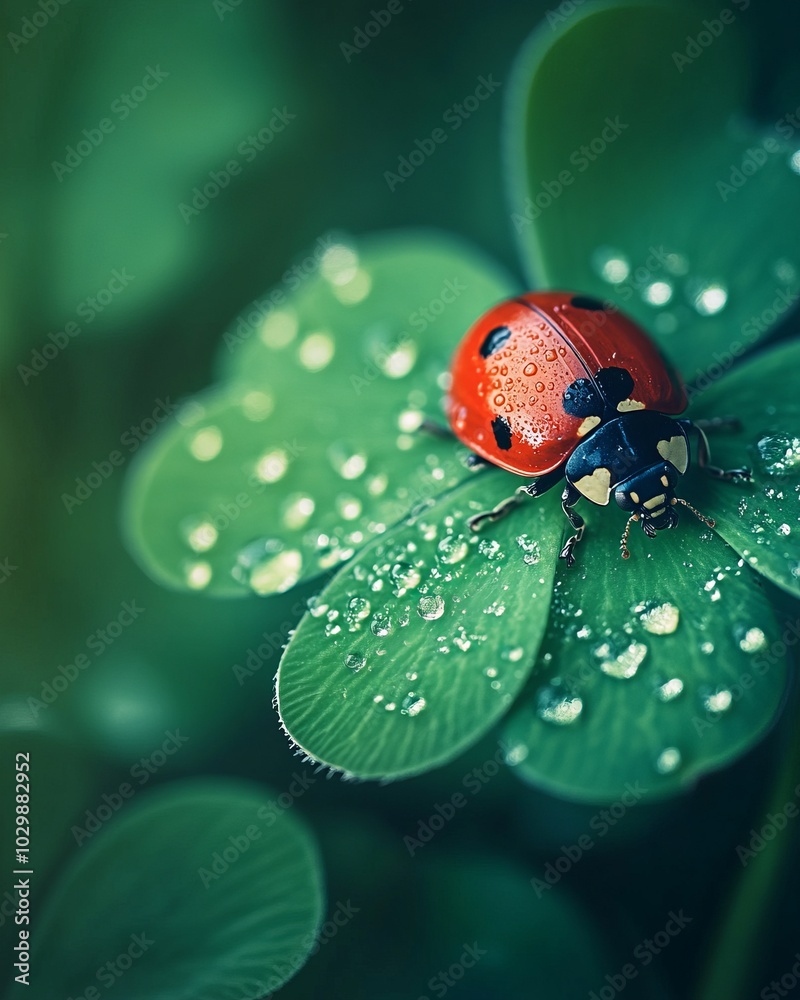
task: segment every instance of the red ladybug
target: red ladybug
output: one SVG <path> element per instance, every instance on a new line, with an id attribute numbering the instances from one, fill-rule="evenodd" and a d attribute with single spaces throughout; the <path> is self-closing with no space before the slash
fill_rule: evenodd
<path id="1" fill-rule="evenodd" d="M 575 547 L 584 534 L 584 520 L 572 509 L 581 497 L 604 507 L 613 498 L 624 511 L 631 511 L 621 542 L 622 556 L 628 558 L 627 539 L 632 520 L 638 521 L 648 536 L 678 523 L 677 504 L 685 506 L 711 527 L 714 522 L 674 495 L 675 486 L 690 464 L 689 432 L 698 433 L 698 464 L 718 479 L 748 480 L 748 469 L 723 470 L 711 465 L 705 428 L 736 425 L 731 418 L 702 422 L 674 418 L 685 410 L 688 400 L 680 377 L 640 327 L 614 307 L 592 297 L 562 292 L 531 292 L 494 306 L 471 327 L 455 353 L 446 410 L 453 433 L 483 461 L 536 480 L 516 492 L 537 497 L 565 478 L 561 506 L 575 531 L 559 554 L 572 566 Z M 471 528 L 500 516 L 520 501 L 518 496 L 470 520 Z"/>

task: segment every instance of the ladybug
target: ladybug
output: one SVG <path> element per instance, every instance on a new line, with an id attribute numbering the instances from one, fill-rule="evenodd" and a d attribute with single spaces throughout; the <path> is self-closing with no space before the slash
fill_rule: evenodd
<path id="1" fill-rule="evenodd" d="M 603 507 L 613 499 L 629 516 L 620 544 L 623 559 L 630 557 L 627 542 L 632 521 L 638 521 L 648 537 L 678 524 L 678 504 L 686 507 L 711 528 L 715 523 L 673 492 L 690 463 L 690 434 L 698 434 L 698 465 L 716 478 L 744 482 L 751 477 L 747 468 L 724 470 L 710 464 L 710 452 L 705 430 L 738 426 L 736 419 L 724 418 L 703 422 L 677 418 L 687 407 L 687 395 L 681 378 L 641 328 L 612 305 L 586 295 L 550 291 L 527 293 L 494 306 L 469 329 L 454 355 L 446 411 L 453 434 L 473 452 L 472 461 L 494 465 L 534 480 L 498 507 L 468 519 L 475 530 L 486 520 L 495 520 L 521 501 L 521 495 L 537 497 L 563 480 L 562 508 L 574 531 L 559 554 L 571 567 L 575 548 L 584 535 L 585 520 L 573 509 L 581 498 Z"/>

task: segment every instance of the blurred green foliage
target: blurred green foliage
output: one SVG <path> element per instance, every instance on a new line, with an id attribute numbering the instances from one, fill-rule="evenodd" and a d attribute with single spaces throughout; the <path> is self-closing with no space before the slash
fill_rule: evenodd
<path id="1" fill-rule="evenodd" d="M 143 775 L 141 810 L 154 787 L 188 774 L 244 778 L 286 791 L 300 769 L 270 707 L 277 649 L 245 686 L 237 684 L 232 667 L 267 635 L 296 625 L 295 596 L 215 602 L 167 591 L 148 581 L 122 548 L 118 518 L 123 477 L 162 400 L 176 400 L 209 384 L 220 335 L 245 304 L 276 284 L 322 233 L 341 228 L 357 234 L 399 225 L 436 226 L 469 238 L 511 269 L 517 269 L 502 184 L 500 99 L 488 101 L 414 176 L 391 191 L 383 176 L 490 72 L 504 81 L 521 42 L 548 11 L 548 3 L 411 5 L 349 63 L 340 51 L 376 5 L 351 2 L 308 10 L 300 5 L 150 0 L 126 8 L 73 0 L 32 30 L 22 25 L 44 6 L 15 0 L 2 11 L 4 94 L 0 114 L 7 140 L 2 169 L 2 393 L 0 397 L 0 452 L 11 475 L 0 497 L 5 563 L 0 587 L 4 645 L 0 698 L 3 755 L 0 936 L 4 957 L 15 933 L 7 906 L 11 887 L 10 775 L 14 752 L 32 753 L 34 927 L 57 880 L 81 852 L 70 829 L 137 768 Z M 472 938 L 488 941 L 491 958 L 457 985 L 459 996 L 528 996 L 541 968 L 541 996 L 584 996 L 625 965 L 638 942 L 663 927 L 669 909 L 683 907 L 694 923 L 640 978 L 641 996 L 686 996 L 706 964 L 730 961 L 730 940 L 715 931 L 743 871 L 736 851 L 792 793 L 768 789 L 777 761 L 797 755 L 781 727 L 747 757 L 669 805 L 640 804 L 600 836 L 593 809 L 548 797 L 485 767 L 498 751 L 491 739 L 448 767 L 394 786 L 362 786 L 315 779 L 295 808 L 321 839 L 332 916 L 349 897 L 369 917 L 340 929 L 286 988 L 286 996 L 315 996 L 341 968 L 350 995 L 387 995 L 386 954 L 398 953 L 409 964 L 402 982 L 423 995 L 430 977 L 456 960 Z M 745 914 L 763 933 L 736 943 L 747 964 L 739 995 L 751 996 L 792 967 L 797 919 L 796 823 L 777 841 L 778 873 Z M 772 2 L 752 5 L 746 31 L 756 56 L 750 110 L 768 124 L 800 105 L 794 12 Z M 152 887 L 111 881 L 100 912 L 171 905 L 167 877 Z M 526 883 L 588 832 L 595 845 L 560 877 L 546 911 Z M 403 841 L 461 791 L 468 804 L 412 860 Z M 184 219 L 179 206 L 234 158 L 243 168 L 198 215 Z M 107 116 L 116 127 L 70 173 L 58 178 L 54 166 Z M 298 119 L 251 161 L 238 149 L 286 107 Z M 123 119 L 112 103 L 141 84 L 153 64 L 172 73 Z M 180 727 L 190 739 L 164 766 L 151 761 L 169 731 Z M 63 499 L 94 473 L 101 483 L 69 511 Z M 578 956 L 593 978 L 559 979 L 559 968 Z M 81 934 L 90 970 L 113 956 L 90 953 L 93 927 Z M 125 268 L 136 277 L 117 294 L 108 282 Z M 62 692 L 59 688 L 81 655 L 88 660 Z M 146 610 L 123 626 L 124 603 Z M 18 44 L 7 37 L 25 30 L 32 36 Z M 82 331 L 64 341 L 70 321 Z"/>

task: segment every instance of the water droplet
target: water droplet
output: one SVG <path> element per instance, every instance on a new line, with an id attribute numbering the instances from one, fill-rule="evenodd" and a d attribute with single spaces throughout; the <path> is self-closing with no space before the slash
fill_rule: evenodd
<path id="1" fill-rule="evenodd" d="M 249 579 L 249 584 L 254 592 L 261 595 L 284 592 L 293 586 L 298 580 L 302 567 L 302 556 L 299 550 L 293 549 L 287 549 L 259 562 L 251 568 Z"/>
<path id="2" fill-rule="evenodd" d="M 662 751 L 655 762 L 655 766 L 658 773 L 664 775 L 672 773 L 680 766 L 682 759 L 681 754 L 677 747 L 672 746 L 667 748 Z"/>
<path id="3" fill-rule="evenodd" d="M 355 305 L 364 300 L 370 293 L 372 286 L 372 279 L 368 271 L 362 268 L 357 268 L 351 279 L 345 283 L 333 285 L 333 290 L 336 297 L 343 305 Z"/>
<path id="4" fill-rule="evenodd" d="M 289 459 L 285 450 L 278 448 L 264 453 L 256 462 L 255 471 L 257 477 L 261 482 L 269 484 L 279 481 L 285 474 L 289 465 Z"/>
<path id="5" fill-rule="evenodd" d="M 690 301 L 700 316 L 714 316 L 723 310 L 728 300 L 728 291 L 722 283 L 697 280 L 688 284 L 687 291 Z"/>
<path id="6" fill-rule="evenodd" d="M 757 627 L 752 627 L 745 630 L 739 630 L 740 633 L 738 642 L 741 650 L 747 653 L 755 653 L 764 650 L 767 646 L 767 640 L 763 630 Z"/>
<path id="7" fill-rule="evenodd" d="M 320 259 L 319 270 L 324 279 L 333 284 L 343 285 L 351 281 L 357 270 L 359 260 L 357 252 L 352 247 L 342 243 L 335 243 L 327 248 Z"/>
<path id="8" fill-rule="evenodd" d="M 371 606 L 369 600 L 363 597 L 356 596 L 349 600 L 345 616 L 351 631 L 353 631 L 359 627 L 361 621 L 368 617 L 371 611 Z"/>
<path id="9" fill-rule="evenodd" d="M 468 542 L 462 535 L 451 534 L 442 538 L 437 545 L 437 553 L 440 561 L 449 565 L 455 564 L 463 560 L 468 553 L 469 549 Z"/>
<path id="10" fill-rule="evenodd" d="M 417 612 L 423 619 L 430 620 L 435 620 L 439 618 L 444 614 L 445 606 L 445 600 L 439 595 L 424 595 L 420 597 L 417 606 Z"/>
<path id="11" fill-rule="evenodd" d="M 668 281 L 660 280 L 651 283 L 644 288 L 642 295 L 644 301 L 651 305 L 656 307 L 666 305 L 671 299 L 673 295 L 673 287 Z"/>
<path id="12" fill-rule="evenodd" d="M 306 336 L 300 345 L 298 355 L 300 362 L 305 369 L 311 372 L 320 371 L 328 365 L 334 356 L 335 346 L 332 336 L 326 331 L 317 331 Z"/>
<path id="13" fill-rule="evenodd" d="M 365 455 L 358 453 L 354 453 L 342 444 L 334 444 L 328 450 L 328 456 L 333 468 L 343 479 L 350 480 L 356 479 L 363 474 L 367 466 L 367 460 Z"/>
<path id="14" fill-rule="evenodd" d="M 417 348 L 415 342 L 409 339 L 394 347 L 389 353 L 383 354 L 377 359 L 380 368 L 387 377 L 397 379 L 405 376 L 412 370 L 417 358 Z"/>
<path id="15" fill-rule="evenodd" d="M 423 422 L 424 416 L 421 411 L 414 409 L 408 409 L 401 412 L 398 418 L 398 428 L 405 433 L 412 433 L 418 430 Z"/>
<path id="16" fill-rule="evenodd" d="M 402 702 L 401 713 L 414 717 L 424 710 L 427 704 L 425 698 L 417 695 L 413 692 L 409 692 Z"/>
<path id="17" fill-rule="evenodd" d="M 759 440 L 756 447 L 764 469 L 768 474 L 779 476 L 795 473 L 800 467 L 800 437 L 790 436 L 786 434 L 767 435 Z"/>
<path id="18" fill-rule="evenodd" d="M 630 264 L 628 259 L 619 251 L 609 246 L 600 246 L 591 254 L 591 265 L 595 272 L 604 280 L 612 284 L 619 284 L 625 281 L 630 275 Z"/>
<path id="19" fill-rule="evenodd" d="M 273 310 L 266 315 L 259 330 L 259 336 L 262 342 L 267 346 L 274 349 L 279 349 L 289 344 L 297 334 L 298 328 L 298 321 L 296 316 L 293 312 L 282 310 Z"/>
<path id="20" fill-rule="evenodd" d="M 594 654 L 600 661 L 600 668 L 606 675 L 619 679 L 630 679 L 636 674 L 648 651 L 646 644 L 635 642 L 629 642 L 625 636 L 617 639 L 610 639 L 600 644 L 593 650 Z"/>
<path id="21" fill-rule="evenodd" d="M 392 623 L 391 616 L 386 611 L 376 611 L 370 624 L 370 628 L 374 636 L 383 637 L 391 633 L 392 629 Z"/>
<path id="22" fill-rule="evenodd" d="M 583 702 L 581 698 L 575 695 L 569 695 L 555 678 L 552 683 L 540 688 L 536 697 L 536 715 L 545 722 L 561 726 L 573 723 L 580 715 L 583 709 Z"/>
<path id="23" fill-rule="evenodd" d="M 501 554 L 501 547 L 499 542 L 495 539 L 482 538 L 479 544 L 479 553 L 490 561 L 498 558 Z"/>
<path id="24" fill-rule="evenodd" d="M 325 635 L 329 637 L 335 635 L 339 634 L 341 631 L 341 626 L 332 622 L 328 622 L 325 627 Z"/>
<path id="25" fill-rule="evenodd" d="M 345 666 L 354 671 L 357 672 L 366 664 L 366 658 L 360 653 L 351 652 L 346 654 L 344 657 Z"/>
<path id="26" fill-rule="evenodd" d="M 516 646 L 514 647 L 504 647 L 501 651 L 501 658 L 506 659 L 511 662 L 519 662 L 522 658 L 524 654 L 524 649 L 520 646 Z"/>
<path id="27" fill-rule="evenodd" d="M 304 527 L 315 510 L 314 500 L 302 494 L 294 494 L 286 499 L 283 510 L 283 522 L 285 527 L 290 530 L 298 530 Z"/>
<path id="28" fill-rule="evenodd" d="M 355 496 L 348 494 L 340 494 L 335 501 L 336 508 L 340 516 L 345 520 L 353 520 L 360 516 L 362 509 L 361 501 Z"/>
<path id="29" fill-rule="evenodd" d="M 407 563 L 396 563 L 391 568 L 390 573 L 397 587 L 402 590 L 413 589 L 420 583 L 421 577 L 419 570 L 415 567 Z"/>
<path id="30" fill-rule="evenodd" d="M 194 561 L 185 564 L 185 579 L 187 584 L 191 589 L 198 590 L 203 589 L 208 586 L 212 578 L 212 566 L 206 561 Z"/>
<path id="31" fill-rule="evenodd" d="M 792 171 L 800 175 L 800 150 L 797 150 L 790 156 L 789 161 L 789 165 Z"/>
<path id="32" fill-rule="evenodd" d="M 532 362 L 528 362 L 523 369 L 523 374 L 528 377 L 532 377 L 536 374 L 538 370 L 537 365 Z"/>
<path id="33" fill-rule="evenodd" d="M 396 708 L 396 704 L 393 702 L 388 702 L 384 707 L 386 711 L 394 711 Z"/>
<path id="34" fill-rule="evenodd" d="M 189 447 L 191 454 L 199 461 L 210 461 L 220 453 L 223 445 L 223 434 L 217 426 L 209 426 L 196 431 L 190 440 Z"/>
<path id="35" fill-rule="evenodd" d="M 646 631 L 656 635 L 665 635 L 674 633 L 678 627 L 680 616 L 679 610 L 675 605 L 668 603 L 651 606 L 640 615 L 640 620 Z"/>
<path id="36" fill-rule="evenodd" d="M 218 539 L 218 532 L 213 523 L 207 520 L 194 520 L 187 522 L 184 526 L 184 533 L 187 543 L 194 551 L 199 553 L 207 551 L 214 547 Z"/>
<path id="37" fill-rule="evenodd" d="M 672 701 L 682 693 L 684 689 L 683 681 L 678 678 L 672 678 L 657 687 L 656 694 L 660 701 L 665 702 Z"/>
<path id="38" fill-rule="evenodd" d="M 540 559 L 540 547 L 538 541 L 530 538 L 526 533 L 516 537 L 517 543 L 523 553 L 523 560 L 526 565 L 534 565 L 538 563 Z"/>
<path id="39" fill-rule="evenodd" d="M 312 617 L 318 618 L 325 614 L 329 610 L 329 606 L 320 600 L 319 596 L 315 596 L 307 600 L 307 608 Z"/>
<path id="40" fill-rule="evenodd" d="M 700 649 L 704 654 L 709 655 L 713 653 L 715 648 L 713 643 L 709 641 L 706 641 L 701 644 Z"/>
<path id="41" fill-rule="evenodd" d="M 705 710 L 713 714 L 721 714 L 727 711 L 731 706 L 733 699 L 732 692 L 725 688 L 719 688 L 712 692 L 707 692 L 702 695 L 702 703 Z"/>
<path id="42" fill-rule="evenodd" d="M 245 418 L 253 422 L 258 422 L 267 418 L 272 412 L 274 408 L 274 401 L 272 397 L 266 393 L 262 391 L 253 390 L 246 393 L 242 399 L 241 404 L 243 413 Z"/>

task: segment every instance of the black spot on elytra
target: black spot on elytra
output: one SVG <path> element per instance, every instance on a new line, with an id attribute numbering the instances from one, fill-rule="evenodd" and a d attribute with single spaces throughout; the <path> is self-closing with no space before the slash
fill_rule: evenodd
<path id="1" fill-rule="evenodd" d="M 497 446 L 502 450 L 510 450 L 512 442 L 512 435 L 509 423 L 504 416 L 496 416 L 491 425 Z"/>
<path id="2" fill-rule="evenodd" d="M 608 367 L 599 370 L 595 375 L 595 379 L 607 401 L 614 407 L 620 402 L 628 398 L 634 387 L 634 380 L 628 370 L 617 367 Z"/>
<path id="3" fill-rule="evenodd" d="M 511 335 L 511 330 L 506 326 L 499 326 L 489 332 L 480 347 L 479 352 L 482 357 L 487 358 L 491 355 L 499 350 L 509 339 Z"/>
<path id="4" fill-rule="evenodd" d="M 588 296 L 578 295 L 571 298 L 571 305 L 577 308 L 595 311 L 603 311 L 605 307 L 604 303 L 598 299 Z"/>

